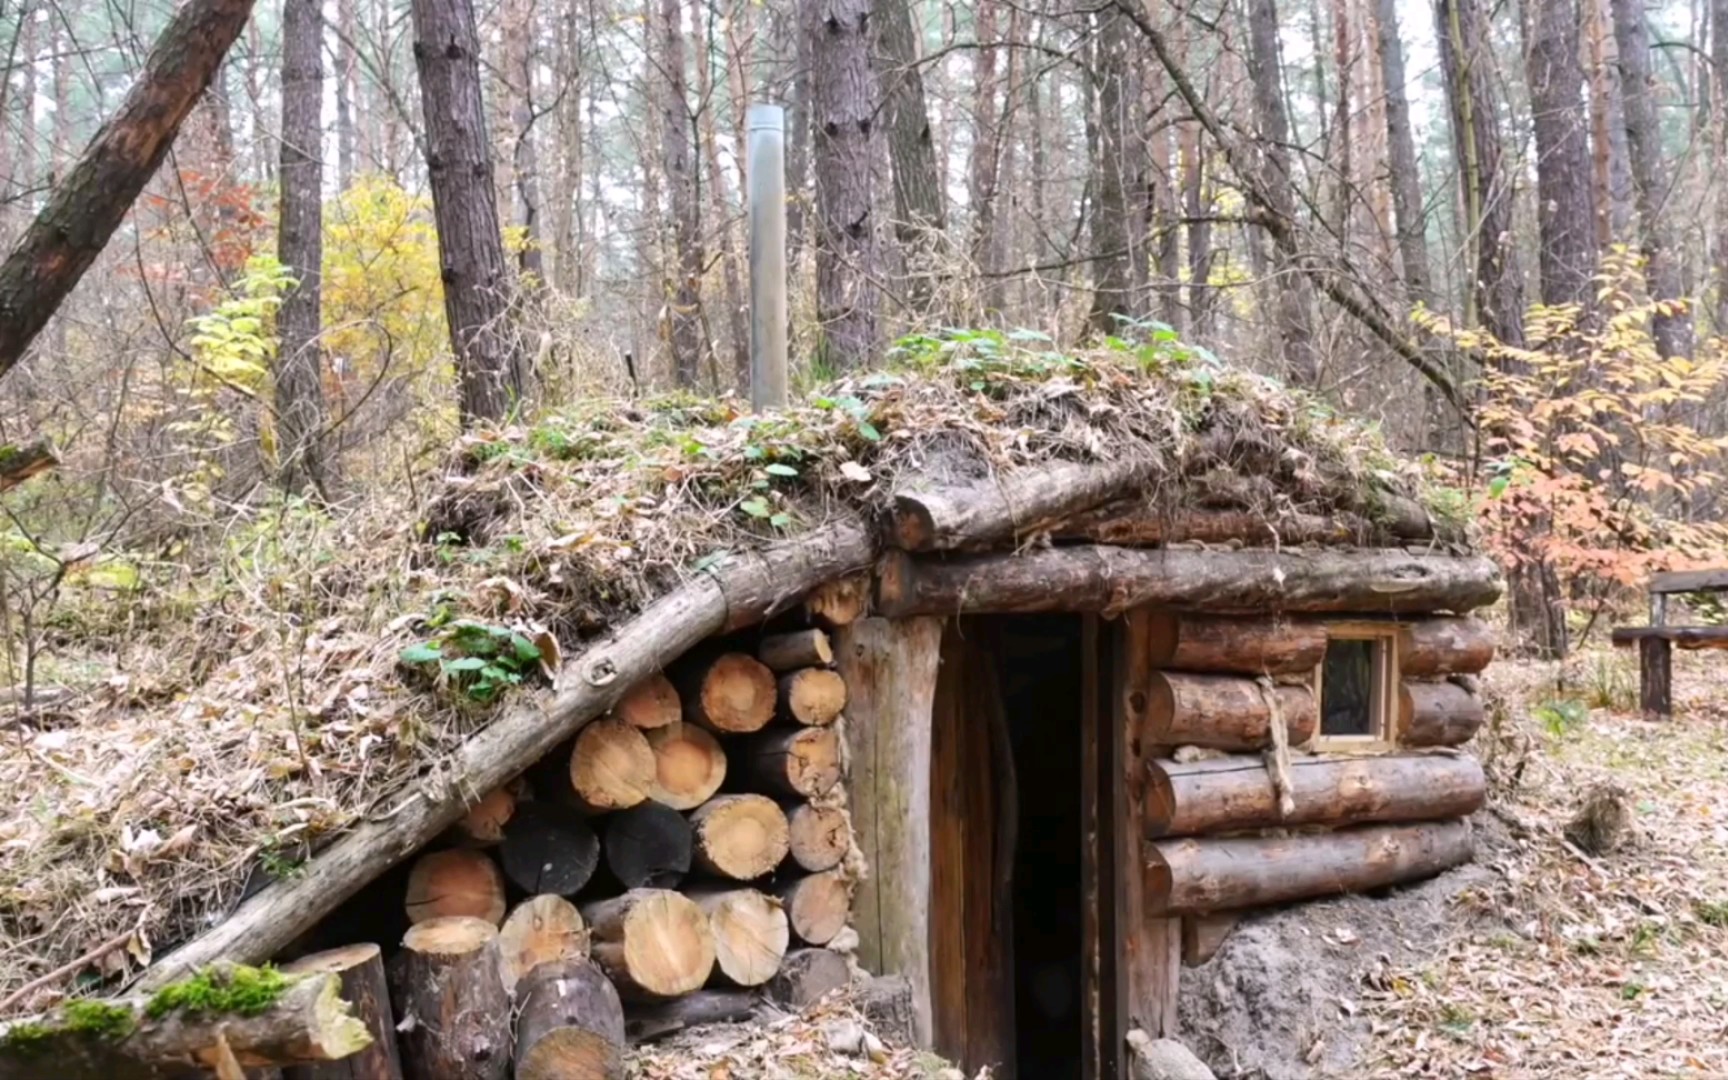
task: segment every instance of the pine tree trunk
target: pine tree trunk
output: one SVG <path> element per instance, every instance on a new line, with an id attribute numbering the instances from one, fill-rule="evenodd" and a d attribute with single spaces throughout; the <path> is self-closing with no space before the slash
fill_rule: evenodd
<path id="1" fill-rule="evenodd" d="M 278 259 L 297 283 L 285 293 L 276 318 L 281 339 L 274 380 L 278 435 L 279 478 L 284 490 L 322 489 L 326 481 L 322 438 L 325 416 L 322 388 L 321 312 L 322 206 L 322 17 L 317 0 L 284 0 L 282 31 L 282 114 L 280 156 L 281 195 Z"/>
<path id="2" fill-rule="evenodd" d="M 812 41 L 813 85 L 813 156 L 817 226 L 817 360 L 834 372 L 873 366 L 878 345 L 877 233 L 874 224 L 872 129 L 877 112 L 876 82 L 870 62 L 870 0 L 798 0 L 813 9 L 808 19 Z"/>
<path id="3" fill-rule="evenodd" d="M 1579 63 L 1579 11 L 1574 0 L 1529 0 L 1525 15 L 1529 28 L 1526 65 L 1536 149 L 1540 281 L 1543 304 L 1591 306 L 1597 260 L 1596 227 L 1582 69 Z"/>
<path id="4" fill-rule="evenodd" d="M 501 419 L 520 402 L 527 388 L 526 365 L 511 323 L 512 283 L 502 243 L 479 68 L 478 39 L 472 0 L 412 0 L 414 46 L 426 131 L 426 155 L 439 245 L 446 314 L 458 373 L 460 409 L 464 422 Z"/>
<path id="5" fill-rule="evenodd" d="M 1397 233 L 1397 241 L 1407 297 L 1412 302 L 1433 302 L 1426 238 L 1426 218 L 1406 87 L 1407 79 L 1398 22 L 1396 0 L 1376 0 L 1382 85 L 1385 100 L 1387 161 Z"/>
<path id="6" fill-rule="evenodd" d="M 662 107 L 663 168 L 670 200 L 675 255 L 665 297 L 669 312 L 669 332 L 674 378 L 680 387 L 696 387 L 701 375 L 702 339 L 700 283 L 703 264 L 700 209 L 692 124 L 687 94 L 686 53 L 679 0 L 662 0 L 658 21 L 662 47 L 655 67 L 664 81 Z"/>
<path id="7" fill-rule="evenodd" d="M 512 223 L 523 230 L 524 243 L 518 258 L 518 268 L 525 277 L 531 276 L 536 288 L 545 283 L 543 230 L 541 219 L 540 169 L 533 129 L 535 120 L 533 47 L 535 5 L 524 0 L 512 0 L 504 15 L 505 60 L 504 82 L 508 86 L 513 147 L 514 201 Z"/>
<path id="8" fill-rule="evenodd" d="M 337 179 L 338 191 L 346 191 L 353 182 L 356 166 L 355 79 L 356 60 L 353 43 L 357 41 L 355 19 L 354 0 L 337 0 L 337 21 L 340 34 L 335 44 L 336 68 L 337 155 L 338 159 Z"/>
<path id="9" fill-rule="evenodd" d="M 1618 70 L 1617 55 L 1608 13 L 1608 0 L 1583 0 L 1585 7 L 1583 23 L 1587 51 L 1590 58 L 1588 68 L 1590 87 L 1592 138 L 1599 248 L 1628 241 L 1632 231 L 1633 200 L 1623 96 Z"/>
<path id="10" fill-rule="evenodd" d="M 1652 317 L 1652 334 L 1663 357 L 1691 357 L 1692 333 L 1690 312 L 1682 306 L 1681 254 L 1675 250 L 1665 218 L 1668 186 L 1663 159 L 1660 128 L 1653 91 L 1654 85 L 1644 4 L 1632 0 L 1611 0 L 1621 82 L 1624 94 L 1629 153 L 1635 197 L 1651 295 L 1655 300 L 1676 302 L 1676 308 Z"/>
<path id="11" fill-rule="evenodd" d="M 932 315 L 935 267 L 933 263 L 941 251 L 945 218 L 942 177 L 935 149 L 919 61 L 919 51 L 909 0 L 886 0 L 873 11 L 877 48 L 883 68 L 882 88 L 888 147 L 892 166 L 895 238 L 906 267 L 908 301 L 915 315 Z"/>
<path id="12" fill-rule="evenodd" d="M 1101 335 L 1121 332 L 1120 320 L 1142 317 L 1147 259 L 1145 222 L 1138 197 L 1147 150 L 1140 121 L 1141 108 L 1136 47 L 1139 40 L 1131 23 L 1115 11 L 1105 11 L 1096 40 L 1094 66 L 1096 74 L 1098 113 L 1098 142 L 1093 174 L 1096 197 L 1091 224 L 1094 290 L 1090 319 L 1093 330 Z"/>
<path id="13" fill-rule="evenodd" d="M 1728 0 L 1710 0 L 1712 66 L 1716 81 L 1713 98 L 1716 112 L 1716 143 L 1714 163 L 1719 173 L 1728 164 Z M 1717 335 L 1728 331 L 1728 192 L 1724 192 L 1717 186 L 1714 228 L 1714 274 L 1716 290 L 1715 317 L 1712 324 Z"/>

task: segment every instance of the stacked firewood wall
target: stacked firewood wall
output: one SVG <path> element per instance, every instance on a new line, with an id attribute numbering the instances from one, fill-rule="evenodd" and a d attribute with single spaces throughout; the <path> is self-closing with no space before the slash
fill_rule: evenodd
<path id="1" fill-rule="evenodd" d="M 1476 733 L 1484 712 L 1474 677 L 1493 657 L 1493 636 L 1474 619 L 1442 615 L 1415 617 L 1399 623 L 1393 653 L 1398 667 L 1395 700 L 1387 702 L 1391 732 L 1353 752 L 1317 743 L 1321 713 L 1315 678 L 1325 655 L 1332 620 L 1216 617 L 1154 613 L 1144 633 L 1152 667 L 1142 744 L 1156 748 L 1144 804 L 1145 835 L 1150 838 L 1153 914 L 1182 918 L 1184 962 L 1205 962 L 1239 914 L 1252 908 L 1386 886 L 1432 874 L 1470 859 L 1470 833 L 1463 819 L 1482 805 L 1486 788 L 1480 764 L 1458 748 Z"/>
<path id="2" fill-rule="evenodd" d="M 364 957 L 388 983 L 395 1028 L 393 1070 L 364 1074 L 414 1079 L 620 1077 L 625 1043 L 696 1023 L 747 1016 L 763 992 L 796 1006 L 847 980 L 850 895 L 858 861 L 841 789 L 846 688 L 824 631 L 808 628 L 700 651 L 630 690 L 613 710 L 514 783 L 480 797 L 444 845 L 420 855 L 410 869 L 404 905 L 411 927 L 392 961 L 372 947 Z M 304 961 L 345 968 L 354 957 L 341 950 Z"/>

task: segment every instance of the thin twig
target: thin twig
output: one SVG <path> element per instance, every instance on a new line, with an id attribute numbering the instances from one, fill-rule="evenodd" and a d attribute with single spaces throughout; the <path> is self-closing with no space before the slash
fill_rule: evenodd
<path id="1" fill-rule="evenodd" d="M 26 984 L 0 1002 L 0 1015 L 4 1015 L 35 992 L 74 973 L 126 944 L 137 930 L 134 926 L 79 957 Z"/>

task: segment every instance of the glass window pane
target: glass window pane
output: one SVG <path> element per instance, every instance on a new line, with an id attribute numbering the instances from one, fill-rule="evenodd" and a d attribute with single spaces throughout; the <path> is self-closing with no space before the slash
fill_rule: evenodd
<path id="1" fill-rule="evenodd" d="M 1375 651 L 1381 644 L 1373 640 L 1335 639 L 1328 641 L 1322 674 L 1321 736 L 1371 736 L 1375 734 L 1373 722 Z"/>

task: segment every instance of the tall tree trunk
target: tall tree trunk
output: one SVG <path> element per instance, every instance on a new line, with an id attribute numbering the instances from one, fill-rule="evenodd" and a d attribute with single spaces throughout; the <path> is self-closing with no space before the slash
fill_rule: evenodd
<path id="1" fill-rule="evenodd" d="M 942 171 L 938 163 L 919 61 L 920 51 L 908 0 L 886 0 L 874 9 L 875 48 L 880 57 L 884 114 L 893 183 L 895 235 L 907 273 L 906 297 L 915 317 L 933 315 L 934 283 L 946 225 Z M 820 66 L 821 42 L 835 32 L 820 24 L 812 29 L 818 44 L 814 58 Z M 826 74 L 821 66 L 816 67 L 817 99 L 821 99 Z M 824 133 L 819 128 L 816 136 L 819 147 Z"/>
<path id="2" fill-rule="evenodd" d="M 662 0 L 659 20 L 662 46 L 657 66 L 664 80 L 662 103 L 663 171 L 671 204 L 675 256 L 665 298 L 669 311 L 669 336 L 675 381 L 682 387 L 695 387 L 700 377 L 702 343 L 700 281 L 703 265 L 699 192 L 700 183 L 694 156 L 694 139 L 686 83 L 686 59 L 680 0 Z"/>
<path id="3" fill-rule="evenodd" d="M 1692 350 L 1691 315 L 1682 301 L 1681 254 L 1674 249 L 1665 216 L 1668 195 L 1655 99 L 1644 7 L 1640 0 L 1611 0 L 1627 126 L 1629 155 L 1644 255 L 1647 261 L 1651 295 L 1658 301 L 1671 302 L 1669 311 L 1657 314 L 1652 321 L 1652 335 L 1663 356 L 1690 357 Z"/>
<path id="4" fill-rule="evenodd" d="M 1436 0 L 1437 33 L 1442 73 L 1447 92 L 1458 159 L 1462 201 L 1465 209 L 1463 231 L 1474 257 L 1464 261 L 1474 267 L 1474 287 L 1467 292 L 1466 325 L 1482 325 L 1500 341 L 1516 347 L 1523 346 L 1523 297 L 1512 224 L 1513 188 L 1504 171 L 1494 92 L 1493 57 L 1479 0 Z"/>
<path id="5" fill-rule="evenodd" d="M 1387 160 L 1400 259 L 1407 296 L 1412 302 L 1433 303 L 1426 237 L 1426 213 L 1410 115 L 1403 50 L 1399 32 L 1396 0 L 1376 0 L 1382 83 L 1385 107 Z"/>
<path id="6" fill-rule="evenodd" d="M 831 370 L 844 371 L 872 365 L 878 345 L 877 234 L 873 218 L 874 199 L 871 136 L 876 107 L 876 81 L 870 60 L 870 0 L 799 0 L 814 8 L 807 21 L 812 36 L 813 104 L 813 165 L 816 202 L 818 359 Z"/>
<path id="7" fill-rule="evenodd" d="M 279 480 L 285 491 L 324 490 L 326 465 L 322 438 L 325 414 L 322 386 L 321 312 L 322 208 L 322 19 L 318 0 L 284 0 L 282 23 L 282 113 L 280 155 L 281 194 L 278 260 L 297 283 L 284 295 L 277 317 L 280 345 L 275 374 Z"/>
<path id="8" fill-rule="evenodd" d="M 1596 227 L 1583 75 L 1579 62 L 1579 12 L 1575 0 L 1528 0 L 1524 16 L 1530 28 L 1526 64 L 1536 149 L 1540 284 L 1544 304 L 1590 306 L 1597 260 Z"/>
<path id="9" fill-rule="evenodd" d="M 1159 318 L 1180 333 L 1185 333 L 1185 311 L 1182 303 L 1181 270 L 1182 213 L 1175 125 L 1162 119 L 1160 105 L 1166 94 L 1166 74 L 1160 65 L 1153 62 L 1146 65 L 1144 84 L 1145 115 L 1149 126 L 1146 136 L 1149 158 L 1147 173 L 1148 189 L 1149 241 L 1155 263 L 1154 290 L 1159 300 Z M 1177 37 L 1182 59 L 1186 64 L 1188 36 L 1185 30 Z"/>
<path id="10" fill-rule="evenodd" d="M 522 399 L 528 387 L 527 367 L 511 322 L 512 283 L 500 231 L 479 69 L 478 41 L 472 0 L 412 0 L 414 47 L 425 124 L 426 157 L 439 244 L 446 313 L 459 380 L 459 407 L 464 422 L 502 419 Z"/>
<path id="11" fill-rule="evenodd" d="M 710 209 L 718 228 L 725 296 L 725 315 L 732 362 L 730 371 L 721 381 L 722 388 L 730 388 L 747 398 L 750 386 L 750 345 L 748 325 L 748 302 L 744 294 L 736 228 L 737 215 L 728 212 L 724 170 L 720 159 L 717 128 L 720 99 L 714 92 L 713 65 L 716 48 L 711 0 L 691 0 L 691 16 L 704 44 L 698 52 L 698 99 L 705 103 L 701 115 L 701 142 L 707 171 Z M 747 134 L 742 117 L 737 117 L 732 132 L 736 146 L 746 146 Z M 739 81 L 732 85 L 734 101 L 748 101 L 748 89 L 739 69 Z M 741 12 L 734 17 L 748 17 Z"/>
<path id="12" fill-rule="evenodd" d="M 160 164 L 186 116 L 199 99 L 250 14 L 254 0 L 191 0 L 178 9 L 152 48 L 145 65 L 116 114 L 109 119 L 62 183 L 56 186 L 32 224 L 0 268 L 0 377 L 12 368 L 96 258 Z"/>
<path id="13" fill-rule="evenodd" d="M 584 155 L 583 106 L 583 42 L 578 15 L 580 0 L 566 0 L 557 17 L 557 53 L 554 67 L 556 83 L 562 90 L 556 102 L 554 120 L 558 135 L 558 166 L 554 181 L 549 219 L 555 278 L 561 292 L 572 297 L 581 295 L 584 286 L 580 248 L 584 239 L 581 229 L 583 219 L 577 204 L 581 201 Z"/>
<path id="14" fill-rule="evenodd" d="M 1711 0 L 1711 48 L 1712 66 L 1716 82 L 1714 91 L 1716 144 L 1713 162 L 1719 178 L 1728 166 L 1728 0 Z M 1717 184 L 1714 230 L 1714 269 L 1716 301 L 1713 329 L 1717 335 L 1728 334 L 1728 194 Z"/>
<path id="15" fill-rule="evenodd" d="M 1121 320 L 1142 317 L 1149 256 L 1146 247 L 1146 222 L 1142 194 L 1147 152 L 1144 136 L 1137 54 L 1138 38 L 1130 22 L 1112 9 L 1098 15 L 1104 21 L 1097 34 L 1093 67 L 1097 83 L 1098 121 L 1097 154 L 1093 168 L 1095 197 L 1091 225 L 1094 294 L 1090 317 L 1093 330 L 1100 334 L 1118 334 Z"/>
<path id="16" fill-rule="evenodd" d="M 1278 14 L 1275 0 L 1251 0 L 1248 8 L 1250 69 L 1262 161 L 1263 187 L 1275 214 L 1294 225 L 1297 220 L 1294 181 L 1288 156 L 1289 128 L 1282 88 Z M 1283 365 L 1294 385 L 1315 388 L 1320 382 L 1320 364 L 1313 337 L 1311 308 L 1306 278 L 1287 252 L 1285 245 L 1274 245 L 1273 267 L 1277 276 L 1274 288 L 1279 335 L 1284 353 Z"/>
<path id="17" fill-rule="evenodd" d="M 538 154 L 533 128 L 536 121 L 533 78 L 536 5 L 528 0 L 511 0 L 504 13 L 505 83 L 508 87 L 513 145 L 513 224 L 523 230 L 523 245 L 518 258 L 519 271 L 537 289 L 545 284 L 544 249 Z"/>
<path id="18" fill-rule="evenodd" d="M 816 6 L 803 0 L 784 0 L 775 26 L 780 37 L 779 52 L 790 59 L 791 68 L 787 98 L 786 128 L 787 184 L 787 236 L 789 271 L 797 273 L 806 242 L 806 211 L 810 202 L 810 185 L 812 77 L 809 65 L 814 33 L 809 24 Z"/>
<path id="19" fill-rule="evenodd" d="M 357 142 L 355 116 L 355 90 L 356 58 L 354 46 L 356 42 L 355 0 L 337 0 L 337 21 L 340 32 L 335 46 L 336 68 L 335 98 L 337 117 L 337 182 L 339 191 L 345 191 L 352 184 L 355 172 Z"/>
<path id="20" fill-rule="evenodd" d="M 1211 199 L 1206 189 L 1204 137 L 1198 121 L 1186 120 L 1179 126 L 1183 167 L 1183 193 L 1185 213 L 1188 218 L 1187 234 L 1189 283 L 1187 289 L 1190 334 L 1196 340 L 1204 342 L 1212 332 L 1212 307 L 1213 291 L 1209 285 L 1213 260 L 1211 221 L 1206 219 L 1212 214 Z"/>
<path id="21" fill-rule="evenodd" d="M 1608 0 L 1581 0 L 1585 6 L 1583 22 L 1586 50 L 1590 59 L 1587 72 L 1590 90 L 1593 166 L 1595 177 L 1598 248 L 1630 241 L 1633 218 L 1633 187 L 1630 170 L 1623 96 L 1618 69 L 1617 54 L 1608 12 Z"/>
<path id="22" fill-rule="evenodd" d="M 1339 240 L 1346 245 L 1350 243 L 1355 163 L 1355 151 L 1352 127 L 1352 90 L 1351 79 L 1355 64 L 1351 14 L 1349 0 L 1332 0 L 1333 44 L 1338 96 L 1332 131 L 1336 151 L 1335 202 L 1333 217 Z"/>

